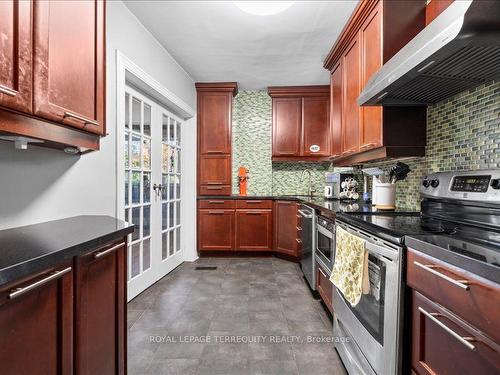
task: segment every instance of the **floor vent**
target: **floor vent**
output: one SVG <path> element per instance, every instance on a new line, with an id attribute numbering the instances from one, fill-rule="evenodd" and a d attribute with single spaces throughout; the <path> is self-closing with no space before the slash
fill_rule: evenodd
<path id="1" fill-rule="evenodd" d="M 216 270 L 217 268 L 217 266 L 198 266 L 194 269 L 197 270 Z"/>

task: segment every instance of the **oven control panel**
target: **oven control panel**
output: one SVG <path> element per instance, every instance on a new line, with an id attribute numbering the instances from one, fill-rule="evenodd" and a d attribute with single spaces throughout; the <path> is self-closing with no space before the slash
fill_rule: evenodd
<path id="1" fill-rule="evenodd" d="M 486 170 L 459 172 L 442 172 L 430 174 L 423 178 L 420 190 L 422 197 L 441 198 L 456 199 L 473 201 L 494 202 L 500 203 L 500 170 Z"/>

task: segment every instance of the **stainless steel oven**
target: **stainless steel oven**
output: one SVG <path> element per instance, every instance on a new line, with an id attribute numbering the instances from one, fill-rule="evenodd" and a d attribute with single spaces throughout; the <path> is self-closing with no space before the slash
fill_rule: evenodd
<path id="1" fill-rule="evenodd" d="M 366 248 L 368 252 L 370 292 L 362 296 L 358 304 L 354 307 L 344 299 L 343 295 L 335 287 L 333 299 L 336 314 L 334 325 L 334 335 L 339 338 L 346 337 L 350 340 L 337 340 L 336 347 L 347 369 L 350 374 L 370 374 L 387 375 L 399 373 L 401 368 L 402 302 L 403 287 L 402 282 L 402 248 L 387 242 L 369 233 L 337 220 L 337 225 L 341 227 L 350 233 L 365 240 Z"/>
<path id="2" fill-rule="evenodd" d="M 325 268 L 331 272 L 333 268 L 333 264 L 335 255 L 335 225 L 334 221 L 322 216 L 318 216 L 316 223 L 316 248 L 315 252 L 316 260 Z"/>

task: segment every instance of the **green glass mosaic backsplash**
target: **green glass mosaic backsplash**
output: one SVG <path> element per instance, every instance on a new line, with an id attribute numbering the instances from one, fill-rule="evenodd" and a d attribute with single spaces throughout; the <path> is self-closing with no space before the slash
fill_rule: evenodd
<path id="1" fill-rule="evenodd" d="M 397 184 L 397 206 L 402 208 L 419 210 L 419 188 L 421 178 L 428 172 L 493 168 L 500 168 L 500 82 L 491 82 L 429 107 L 427 113 L 427 146 L 425 158 L 416 158 L 404 160 L 413 169 L 406 180 Z M 322 194 L 324 185 L 324 172 L 333 169 L 329 163 L 271 163 L 271 150 L 272 102 L 266 91 L 241 91 L 235 98 L 233 108 L 233 193 L 238 194 L 237 170 L 241 165 L 250 169 L 249 195 L 292 194 L 307 192 L 308 176 L 304 176 L 304 182 L 299 180 L 304 169 L 310 170 L 314 188 L 318 194 Z M 369 163 L 363 167 L 376 166 L 388 170 L 396 161 L 387 161 L 376 163 Z"/>
<path id="2" fill-rule="evenodd" d="M 429 172 L 436 172 L 500 168 L 500 81 L 489 83 L 461 93 L 449 99 L 428 107 L 427 114 L 427 145 L 425 158 L 416 158 L 404 161 L 413 170 L 405 181 L 397 182 L 397 207 L 420 210 L 419 188 L 422 177 Z M 378 166 L 384 169 L 390 168 L 395 162 L 385 162 L 383 163 L 372 163 L 366 166 Z"/>

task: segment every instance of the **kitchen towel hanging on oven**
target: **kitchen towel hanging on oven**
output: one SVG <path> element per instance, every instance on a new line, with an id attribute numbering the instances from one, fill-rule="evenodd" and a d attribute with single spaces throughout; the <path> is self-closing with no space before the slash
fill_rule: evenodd
<path id="1" fill-rule="evenodd" d="M 338 288 L 345 298 L 352 306 L 356 306 L 361 298 L 362 294 L 369 294 L 370 288 L 368 270 L 368 253 L 365 248 L 365 240 L 356 236 L 337 226 L 336 231 L 336 254 L 330 281 Z"/>

